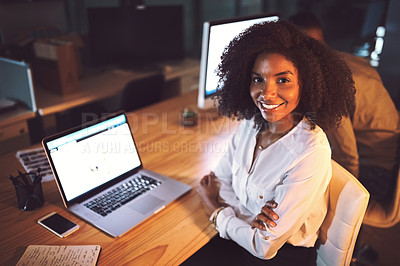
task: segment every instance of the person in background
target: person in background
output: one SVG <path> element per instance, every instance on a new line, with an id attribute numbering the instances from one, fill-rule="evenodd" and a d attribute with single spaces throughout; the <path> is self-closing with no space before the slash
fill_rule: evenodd
<path id="1" fill-rule="evenodd" d="M 328 138 L 332 147 L 332 158 L 358 178 L 371 194 L 371 198 L 382 202 L 390 200 L 397 170 L 400 124 L 399 114 L 390 96 L 386 90 L 377 71 L 363 58 L 344 52 L 336 52 L 343 58 L 351 70 L 356 89 L 356 108 L 353 117 L 344 117 L 338 129 L 327 133 Z M 291 16 L 288 20 L 299 27 L 305 33 L 324 44 L 325 44 L 323 30 L 320 22 L 316 15 L 310 12 L 304 11 Z"/>
<path id="2" fill-rule="evenodd" d="M 330 146 L 324 131 L 336 127 L 343 117 L 350 116 L 354 111 L 354 85 L 348 66 L 328 47 L 302 33 L 293 25 L 285 21 L 256 24 L 235 37 L 224 51 L 217 72 L 221 82 L 218 91 L 219 113 L 242 120 L 229 145 L 228 151 L 220 161 L 214 171 L 202 178 L 197 189 L 206 213 L 220 233 L 182 265 L 316 265 L 316 250 L 314 246 L 318 237 L 319 229 L 326 215 L 328 204 L 328 185 L 332 176 Z M 264 212 L 273 207 L 277 215 L 274 220 L 280 219 L 271 230 L 267 224 Z M 280 202 L 276 206 L 271 201 Z"/>

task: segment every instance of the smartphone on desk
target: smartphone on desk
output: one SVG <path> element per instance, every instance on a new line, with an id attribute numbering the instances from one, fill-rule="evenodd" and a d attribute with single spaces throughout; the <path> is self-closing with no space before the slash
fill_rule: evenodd
<path id="1" fill-rule="evenodd" d="M 43 217 L 38 220 L 38 223 L 55 234 L 60 237 L 65 237 L 79 229 L 79 225 L 76 224 L 66 218 L 55 212 L 53 212 Z"/>

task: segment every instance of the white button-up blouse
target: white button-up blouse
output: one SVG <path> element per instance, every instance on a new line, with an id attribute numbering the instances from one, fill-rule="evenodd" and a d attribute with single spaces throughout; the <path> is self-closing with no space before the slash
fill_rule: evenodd
<path id="1" fill-rule="evenodd" d="M 255 256 L 264 259 L 269 259 L 274 257 L 281 246 L 287 242 L 295 246 L 309 247 L 314 246 L 321 225 L 327 212 L 328 200 L 327 188 L 331 177 L 331 150 L 325 133 L 317 125 L 314 130 L 310 130 L 309 126 L 304 119 L 288 133 L 260 153 L 251 166 L 256 140 L 257 131 L 252 120 L 243 120 L 239 126 L 229 145 L 228 151 L 223 157 L 214 171 L 221 183 L 220 192 L 221 199 L 230 206 L 220 212 L 216 220 L 217 229 L 222 238 L 231 239 L 246 249 Z M 251 228 L 251 222 L 269 199 L 278 203 L 278 207 L 274 210 L 279 216 L 276 227 L 269 228 L 265 231 Z"/>

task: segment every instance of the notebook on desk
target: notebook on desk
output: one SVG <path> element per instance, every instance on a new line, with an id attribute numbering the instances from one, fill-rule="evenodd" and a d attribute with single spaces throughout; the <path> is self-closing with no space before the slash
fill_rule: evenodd
<path id="1" fill-rule="evenodd" d="M 100 120 L 92 124 L 69 130 L 43 139 L 42 143 L 49 161 L 64 204 L 69 210 L 108 234 L 114 237 L 121 235 L 155 213 L 162 209 L 168 204 L 190 190 L 190 186 L 170 178 L 145 169 L 142 164 L 136 145 L 125 114 L 119 113 Z"/>

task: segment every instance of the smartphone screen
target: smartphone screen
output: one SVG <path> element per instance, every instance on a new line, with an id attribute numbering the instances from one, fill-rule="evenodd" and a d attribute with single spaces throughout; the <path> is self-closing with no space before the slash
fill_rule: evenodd
<path id="1" fill-rule="evenodd" d="M 64 237 L 79 229 L 79 225 L 76 224 L 66 218 L 55 212 L 53 212 L 38 220 L 38 223 L 45 227 L 46 228 L 60 237 Z"/>

